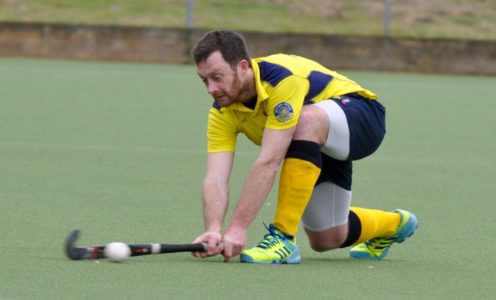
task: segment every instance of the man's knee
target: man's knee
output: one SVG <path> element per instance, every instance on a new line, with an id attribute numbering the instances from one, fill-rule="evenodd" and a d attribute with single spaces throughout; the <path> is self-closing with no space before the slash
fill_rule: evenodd
<path id="1" fill-rule="evenodd" d="M 305 105 L 300 114 L 297 127 L 293 139 L 298 140 L 307 140 L 315 142 L 322 146 L 325 143 L 329 129 L 329 122 L 327 114 L 321 109 L 315 106 L 311 105 Z"/>
<path id="2" fill-rule="evenodd" d="M 349 225 L 345 224 L 340 226 L 334 227 L 320 232 L 312 231 L 308 229 L 305 229 L 308 236 L 310 245 L 313 250 L 318 252 L 322 252 L 338 248 L 343 244 L 347 237 L 348 231 L 348 226 Z"/>

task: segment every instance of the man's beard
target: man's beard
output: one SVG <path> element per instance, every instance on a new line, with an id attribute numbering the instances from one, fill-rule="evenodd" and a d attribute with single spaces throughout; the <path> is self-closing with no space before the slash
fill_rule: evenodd
<path id="1" fill-rule="evenodd" d="M 224 92 L 222 96 L 222 98 L 227 98 L 229 102 L 230 103 L 226 105 L 222 105 L 217 99 L 214 95 L 214 99 L 217 104 L 221 106 L 228 106 L 232 104 L 237 102 L 241 102 L 242 99 L 240 99 L 241 91 L 242 90 L 241 81 L 238 75 L 239 74 L 235 74 L 233 81 L 231 85 L 232 88 L 230 93 Z"/>

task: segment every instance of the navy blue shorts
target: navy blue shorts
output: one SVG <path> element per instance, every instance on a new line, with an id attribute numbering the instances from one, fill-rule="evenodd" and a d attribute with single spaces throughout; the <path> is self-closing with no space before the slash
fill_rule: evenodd
<path id="1" fill-rule="evenodd" d="M 352 176 L 352 161 L 361 159 L 368 156 L 377 150 L 383 140 L 385 133 L 385 109 L 383 105 L 375 100 L 368 100 L 357 94 L 343 95 L 337 99 L 333 99 L 342 109 L 346 116 L 350 134 L 350 151 L 348 159 L 344 161 L 334 159 L 322 153 L 322 170 L 319 178 L 317 184 L 324 181 L 330 181 L 348 190 L 351 190 Z"/>

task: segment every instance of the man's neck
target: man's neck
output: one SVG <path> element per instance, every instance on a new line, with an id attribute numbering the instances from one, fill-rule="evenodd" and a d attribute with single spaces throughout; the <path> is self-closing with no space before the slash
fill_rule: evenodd
<path id="1" fill-rule="evenodd" d="M 246 104 L 251 103 L 255 97 L 256 100 L 257 95 L 254 77 L 253 71 L 250 69 L 249 73 L 243 86 L 243 93 L 240 95 L 242 100 L 240 101 Z"/>

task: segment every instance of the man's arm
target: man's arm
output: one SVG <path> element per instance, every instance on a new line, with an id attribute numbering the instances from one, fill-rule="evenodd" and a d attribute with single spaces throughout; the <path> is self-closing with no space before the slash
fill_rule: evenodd
<path id="1" fill-rule="evenodd" d="M 225 214 L 227 210 L 229 199 L 229 190 L 228 183 L 233 163 L 234 154 L 231 152 L 220 152 L 218 153 L 209 153 L 207 159 L 207 171 L 204 179 L 202 188 L 203 206 L 205 230 L 221 232 Z"/>
<path id="2" fill-rule="evenodd" d="M 223 239 L 224 245 L 224 255 L 227 262 L 233 256 L 239 255 L 246 243 L 246 232 L 249 226 L 259 211 L 271 189 L 278 170 L 284 158 L 295 131 L 296 127 L 283 130 L 279 130 L 265 129 L 263 136 L 260 154 L 249 171 L 248 176 L 244 185 L 241 197 L 237 205 Z"/>
<path id="3" fill-rule="evenodd" d="M 223 250 L 219 247 L 222 238 L 221 233 L 224 218 L 228 207 L 229 197 L 229 192 L 228 183 L 233 164 L 234 154 L 231 152 L 219 152 L 217 153 L 209 153 L 207 159 L 207 171 L 204 179 L 202 188 L 203 208 L 205 232 L 194 241 L 197 243 L 208 243 L 208 248 L 206 253 L 193 253 L 198 257 L 205 257 L 219 254 Z"/>

